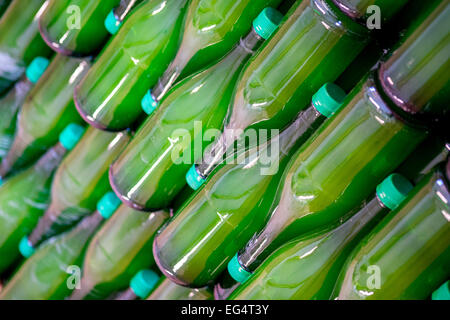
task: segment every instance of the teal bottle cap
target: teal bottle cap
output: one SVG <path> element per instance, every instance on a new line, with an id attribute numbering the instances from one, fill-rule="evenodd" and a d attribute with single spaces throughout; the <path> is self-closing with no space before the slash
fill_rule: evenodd
<path id="1" fill-rule="evenodd" d="M 35 250 L 28 239 L 27 235 L 26 237 L 25 235 L 20 241 L 19 246 L 19 250 L 23 257 L 28 258 L 32 255 L 34 254 Z"/>
<path id="2" fill-rule="evenodd" d="M 107 193 L 98 201 L 97 206 L 97 211 L 101 214 L 104 219 L 107 219 L 111 217 L 111 216 L 117 209 L 121 203 L 120 199 L 118 198 L 114 192 L 111 191 Z"/>
<path id="3" fill-rule="evenodd" d="M 407 196 L 409 192 L 413 189 L 413 185 L 406 178 L 399 174 L 395 173 L 389 176 L 378 185 L 376 189 L 376 194 L 379 200 L 388 208 L 392 210 L 396 209 Z"/>
<path id="4" fill-rule="evenodd" d="M 25 73 L 30 82 L 35 83 L 38 81 L 47 68 L 49 64 L 49 60 L 43 57 L 36 57 L 30 64 L 27 68 Z"/>
<path id="5" fill-rule="evenodd" d="M 159 276 L 151 270 L 143 269 L 136 274 L 130 281 L 130 288 L 139 298 L 144 299 L 148 296 L 156 284 L 159 280 Z"/>
<path id="6" fill-rule="evenodd" d="M 59 137 L 59 140 L 62 146 L 67 150 L 72 150 L 81 138 L 84 133 L 85 129 L 83 126 L 74 123 L 70 123 L 61 133 Z"/>
<path id="7" fill-rule="evenodd" d="M 196 168 L 196 164 L 192 165 L 188 172 L 187 172 L 185 177 L 186 177 L 187 184 L 194 190 L 197 190 L 206 180 L 200 176 Z"/>
<path id="8" fill-rule="evenodd" d="M 106 29 L 109 33 L 113 35 L 117 33 L 122 23 L 121 21 L 118 21 L 114 13 L 114 9 L 110 11 L 104 22 L 104 25 Z"/>
<path id="9" fill-rule="evenodd" d="M 439 287 L 436 291 L 435 290 L 432 294 L 432 300 L 450 300 L 450 280 Z"/>
<path id="10" fill-rule="evenodd" d="M 237 253 L 229 262 L 227 268 L 230 275 L 233 279 L 240 283 L 244 283 L 252 274 L 243 268 L 239 262 Z"/>
<path id="11" fill-rule="evenodd" d="M 266 7 L 253 21 L 253 27 L 256 33 L 264 39 L 267 40 L 273 33 L 278 27 L 280 23 L 284 16 L 277 10 L 270 7 Z"/>
<path id="12" fill-rule="evenodd" d="M 313 95 L 312 100 L 312 104 L 318 112 L 328 118 L 332 116 L 341 106 L 346 96 L 345 92 L 338 86 L 333 83 L 326 83 Z"/>
<path id="13" fill-rule="evenodd" d="M 141 106 L 144 112 L 149 115 L 154 112 L 154 110 L 158 107 L 158 103 L 153 97 L 151 93 L 151 90 L 148 90 L 146 94 L 144 96 L 141 101 Z"/>

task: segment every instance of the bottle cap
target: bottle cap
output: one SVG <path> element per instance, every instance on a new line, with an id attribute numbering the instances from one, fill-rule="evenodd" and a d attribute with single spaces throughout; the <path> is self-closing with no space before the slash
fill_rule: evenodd
<path id="1" fill-rule="evenodd" d="M 49 60 L 43 57 L 36 57 L 30 64 L 27 68 L 25 73 L 30 82 L 35 83 L 38 81 L 47 68 L 49 64 Z"/>
<path id="2" fill-rule="evenodd" d="M 107 219 L 111 217 L 111 216 L 117 209 L 121 203 L 120 199 L 118 198 L 114 192 L 111 191 L 107 193 L 98 201 L 97 206 L 97 210 L 101 215 L 104 219 Z"/>
<path id="3" fill-rule="evenodd" d="M 120 28 L 122 24 L 122 22 L 117 20 L 117 19 L 114 13 L 114 9 L 112 9 L 106 18 L 104 22 L 104 25 L 106 29 L 109 33 L 113 35 L 117 33 Z"/>
<path id="4" fill-rule="evenodd" d="M 280 23 L 284 16 L 277 10 L 270 7 L 266 7 L 253 21 L 253 27 L 256 33 L 264 39 L 267 40 L 273 33 L 278 27 Z"/>
<path id="5" fill-rule="evenodd" d="M 59 140 L 62 146 L 67 150 L 72 150 L 81 138 L 84 132 L 85 128 L 82 126 L 74 123 L 70 123 L 61 133 L 59 136 Z"/>
<path id="6" fill-rule="evenodd" d="M 159 276 L 151 270 L 143 269 L 136 274 L 130 281 L 130 288 L 139 298 L 144 299 L 148 296 L 156 284 L 159 280 Z"/>
<path id="7" fill-rule="evenodd" d="M 20 241 L 19 246 L 19 250 L 23 257 L 28 258 L 32 255 L 34 254 L 35 250 L 29 240 L 27 236 L 24 236 Z"/>
<path id="8" fill-rule="evenodd" d="M 378 185 L 376 189 L 376 194 L 379 200 L 388 208 L 392 210 L 396 209 L 407 196 L 409 192 L 413 189 L 413 185 L 404 177 L 400 174 L 394 173 L 389 176 Z"/>
<path id="9" fill-rule="evenodd" d="M 158 105 L 158 103 L 153 97 L 151 93 L 151 90 L 148 90 L 146 94 L 144 96 L 141 101 L 141 106 L 144 112 L 149 115 L 154 112 Z"/>
<path id="10" fill-rule="evenodd" d="M 432 293 L 432 300 L 450 300 L 450 280 L 446 282 L 440 287 Z"/>
<path id="11" fill-rule="evenodd" d="M 316 109 L 319 112 L 323 115 L 328 118 L 332 116 L 341 106 L 346 96 L 345 92 L 338 86 L 333 83 L 326 83 L 312 96 L 312 104 Z"/>
<path id="12" fill-rule="evenodd" d="M 240 263 L 238 259 L 238 255 L 236 254 L 229 262 L 227 268 L 230 275 L 233 279 L 240 283 L 244 283 L 252 274 L 243 268 Z"/>
<path id="13" fill-rule="evenodd" d="M 200 176 L 196 168 L 196 164 L 192 165 L 188 172 L 186 174 L 186 180 L 188 184 L 193 190 L 197 190 L 206 180 Z"/>

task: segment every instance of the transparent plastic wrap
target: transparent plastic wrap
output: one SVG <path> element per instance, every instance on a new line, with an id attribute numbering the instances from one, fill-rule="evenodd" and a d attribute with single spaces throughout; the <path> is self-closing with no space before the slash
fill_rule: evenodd
<path id="1" fill-rule="evenodd" d="M 92 240 L 87 249 L 83 265 L 83 271 L 80 289 L 75 290 L 70 299 L 98 299 L 105 298 L 113 293 L 127 288 L 131 278 L 140 270 L 151 266 L 154 262 L 151 248 L 154 236 L 163 223 L 169 218 L 169 214 L 166 210 L 148 213 L 136 211 L 122 204 L 112 217 L 102 227 Z"/>

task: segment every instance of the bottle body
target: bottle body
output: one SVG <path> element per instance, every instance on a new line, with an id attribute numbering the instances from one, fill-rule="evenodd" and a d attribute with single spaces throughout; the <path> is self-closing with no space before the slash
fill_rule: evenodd
<path id="1" fill-rule="evenodd" d="M 90 127 L 77 145 L 56 170 L 51 187 L 51 200 L 50 205 L 36 227 L 30 235 L 29 240 L 33 246 L 50 237 L 68 228 L 85 216 L 95 210 L 96 204 L 99 200 L 110 188 L 108 181 L 108 168 L 112 162 L 120 153 L 131 138 L 128 131 L 116 133 L 106 132 Z"/>
<path id="2" fill-rule="evenodd" d="M 140 107 L 140 101 L 146 90 L 153 85 L 164 71 L 177 50 L 180 31 L 188 1 L 160 1 L 150 1 L 139 6 L 127 20 L 98 58 L 91 70 L 76 88 L 74 94 L 74 101 L 79 112 L 86 121 L 97 128 L 112 130 L 123 130 L 130 126 L 143 112 Z"/>
<path id="3" fill-rule="evenodd" d="M 0 299 L 5 300 L 49 300 L 56 299 L 61 300 L 68 296 L 72 290 L 68 284 L 71 276 L 70 272 L 75 272 L 74 267 L 81 267 L 82 258 L 82 254 L 89 240 L 103 219 L 101 215 L 95 212 L 87 217 L 71 230 L 43 243 L 39 248 L 18 270 L 2 291 L 0 295 Z"/>
<path id="4" fill-rule="evenodd" d="M 33 85 L 29 80 L 24 77 L 19 81 L 18 81 L 10 91 L 5 96 L 0 99 L 0 111 L 2 115 L 0 119 L 0 160 L 7 155 L 12 143 L 15 131 L 16 125 L 17 113 L 24 101 L 26 96 L 31 89 Z"/>
<path id="5" fill-rule="evenodd" d="M 82 123 L 82 120 L 77 113 L 72 101 L 73 89 L 76 83 L 89 67 L 89 59 L 76 59 L 58 55 L 53 60 L 39 82 L 31 91 L 21 109 L 18 118 L 16 134 L 10 150 L 7 156 L 3 159 L 0 171 L 0 176 L 5 176 L 10 172 L 23 167 L 30 163 L 38 157 L 49 147 L 57 142 L 59 133 L 71 122 Z"/>
<path id="6" fill-rule="evenodd" d="M 86 56 L 95 53 L 107 41 L 109 34 L 104 25 L 104 21 L 111 10 L 120 3 L 120 0 L 111 0 L 107 1 L 93 0 L 69 0 L 65 1 L 57 0 L 51 0 L 49 4 L 39 19 L 39 29 L 42 37 L 50 48 L 61 54 L 69 56 Z"/>
<path id="7" fill-rule="evenodd" d="M 227 136 L 227 132 L 244 130 L 250 127 L 259 128 L 281 128 L 301 110 L 308 106 L 312 95 L 326 82 L 333 82 L 337 77 L 358 54 L 364 47 L 369 38 L 368 30 L 353 21 L 327 2 L 322 0 L 296 2 L 288 13 L 287 18 L 274 35 L 263 47 L 247 64 L 245 69 L 241 74 L 234 96 L 231 109 L 222 136 L 209 146 L 204 155 L 204 162 L 198 166 L 200 174 L 206 178 L 209 174 L 238 137 L 234 136 Z"/>
<path id="8" fill-rule="evenodd" d="M 44 212 L 49 202 L 51 180 L 53 171 L 60 162 L 66 151 L 62 146 L 59 145 L 49 150 L 35 165 L 5 181 L 0 190 L 0 202 L 1 210 L 4 214 L 0 216 L 1 221 L 0 225 L 1 229 L 0 244 L 0 273 L 4 270 L 19 257 L 18 245 L 21 238 L 32 230 L 39 218 Z"/>
<path id="9" fill-rule="evenodd" d="M 261 39 L 252 31 L 234 50 L 219 63 L 178 83 L 172 90 L 153 115 L 146 120 L 125 150 L 114 163 L 110 170 L 110 180 L 113 188 L 120 198 L 130 206 L 143 210 L 155 210 L 165 207 L 186 184 L 184 177 L 189 168 L 201 155 L 205 147 L 206 135 L 217 132 L 221 128 L 228 109 L 235 83 L 243 64 Z"/>
<path id="10" fill-rule="evenodd" d="M 169 279 L 163 277 L 157 286 L 147 298 L 147 300 L 210 300 L 213 298 L 211 292 L 206 288 L 194 289 L 181 286 L 176 284 Z"/>
<path id="11" fill-rule="evenodd" d="M 309 114 L 301 113 L 295 122 L 279 135 L 275 135 L 272 139 L 239 155 L 231 162 L 225 162 L 210 179 L 206 184 L 183 208 L 157 236 L 153 246 L 154 256 L 161 271 L 175 283 L 196 288 L 211 284 L 226 267 L 226 264 L 232 257 L 251 237 L 254 233 L 261 229 L 266 221 L 279 181 L 292 150 L 303 142 L 311 133 L 320 114 L 313 109 Z"/>
<path id="12" fill-rule="evenodd" d="M 280 186 L 269 221 L 262 231 L 251 239 L 245 248 L 239 252 L 239 260 L 247 270 L 252 271 L 272 252 L 282 244 L 297 236 L 338 220 L 356 208 L 363 200 L 367 198 L 380 180 L 399 165 L 426 136 L 426 132 L 414 129 L 397 120 L 380 96 L 371 76 L 362 81 L 349 95 L 343 108 L 335 116 L 320 127 L 314 136 L 309 139 L 291 160 L 285 175 L 285 179 Z"/>
<path id="13" fill-rule="evenodd" d="M 216 1 L 206 0 L 193 0 L 187 12 L 180 44 L 175 57 L 159 79 L 155 86 L 151 90 L 154 101 L 159 102 L 178 79 L 191 74 L 203 68 L 223 56 L 223 52 L 228 52 L 251 27 L 251 22 L 265 7 L 270 6 L 275 7 L 282 1 L 278 0 L 239 0 L 235 1 L 221 0 Z"/>
<path id="14" fill-rule="evenodd" d="M 398 210 L 391 212 L 368 236 L 364 238 L 346 262 L 332 296 L 339 299 L 425 299 L 443 282 L 450 276 L 450 242 L 449 201 L 450 197 L 448 179 L 443 172 L 438 171 L 430 173 L 411 193 L 409 197 Z M 375 273 L 368 268 L 377 268 L 378 281 L 368 278 Z"/>
<path id="15" fill-rule="evenodd" d="M 21 0 L 14 0 L 11 4 L 0 22 L 0 29 L 6 31 L 0 33 L 0 57 L 1 61 L 0 70 L 0 94 L 14 82 L 19 79 L 25 70 L 26 66 L 37 56 L 50 57 L 51 51 L 46 45 L 40 36 L 38 29 L 38 19 L 49 2 L 42 0 L 33 1 Z"/>
<path id="16" fill-rule="evenodd" d="M 136 211 L 122 204 L 115 213 L 102 227 L 92 240 L 87 249 L 83 265 L 83 272 L 80 290 L 75 290 L 70 299 L 97 298 L 104 298 L 113 292 L 127 288 L 130 280 L 136 272 L 143 268 L 151 266 L 154 262 L 151 250 L 154 234 L 169 217 L 169 212 L 163 211 L 148 213 Z"/>

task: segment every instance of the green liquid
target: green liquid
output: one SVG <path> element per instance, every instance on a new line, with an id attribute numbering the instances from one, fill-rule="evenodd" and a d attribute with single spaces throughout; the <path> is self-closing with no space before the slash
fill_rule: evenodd
<path id="1" fill-rule="evenodd" d="M 17 125 L 16 135 L 8 155 L 3 159 L 1 171 L 0 175 L 4 175 L 27 165 L 44 153 L 46 149 L 56 143 L 60 132 L 70 123 L 83 123 L 77 112 L 73 103 L 73 89 L 77 82 L 89 68 L 89 60 L 85 59 L 76 59 L 58 55 L 53 60 L 44 74 L 28 95 L 19 113 Z"/>
<path id="2" fill-rule="evenodd" d="M 333 295 L 339 299 L 425 299 L 443 282 L 450 277 L 450 197 L 448 179 L 441 172 L 437 171 L 429 174 L 410 194 L 401 207 L 391 213 L 365 238 L 361 242 L 351 255 L 341 273 Z M 378 267 L 380 279 L 379 287 L 373 279 L 374 273 L 369 268 L 374 266 Z"/>
<path id="3" fill-rule="evenodd" d="M 246 154 L 242 154 L 232 163 L 225 164 L 207 181 L 205 185 L 177 214 L 155 239 L 153 250 L 160 270 L 173 281 L 179 284 L 192 287 L 202 287 L 213 282 L 222 272 L 233 255 L 258 231 L 262 228 L 267 219 L 277 186 L 291 150 L 295 150 L 294 146 L 301 145 L 314 129 L 313 123 L 319 118 L 324 119 L 313 107 L 298 117 L 296 121 L 278 136 L 250 150 Z M 272 159 L 266 158 L 269 150 Z"/>
<path id="4" fill-rule="evenodd" d="M 46 45 L 39 34 L 38 25 L 38 20 L 42 13 L 48 3 L 43 0 L 14 0 L 0 20 L 0 51 L 0 94 L 15 81 L 18 80 L 25 70 L 26 66 L 37 56 L 50 57 L 51 51 Z"/>
<path id="5" fill-rule="evenodd" d="M 63 299 L 70 294 L 73 288 L 68 286 L 75 286 L 74 280 L 70 279 L 69 267 L 76 267 L 80 268 L 82 260 L 82 254 L 89 240 L 103 219 L 97 212 L 85 219 L 73 229 L 50 240 L 42 244 L 39 248 L 18 270 L 2 291 L 0 295 L 0 299 L 5 300 L 42 300 Z"/>
<path id="6" fill-rule="evenodd" d="M 195 289 L 184 287 L 176 284 L 167 278 L 163 278 L 157 286 L 147 298 L 146 300 L 210 300 L 213 298 L 211 292 L 207 288 Z"/>
<path id="7" fill-rule="evenodd" d="M 128 288 L 130 279 L 140 270 L 151 266 L 154 262 L 152 251 L 153 236 L 169 216 L 168 212 L 162 211 L 148 213 L 136 211 L 122 204 L 115 213 L 102 227 L 91 241 L 86 252 L 83 265 L 83 272 L 80 290 L 75 290 L 70 299 L 95 298 L 104 298 L 114 292 Z"/>
<path id="8" fill-rule="evenodd" d="M 250 278 L 231 295 L 229 299 L 246 299 L 250 300 L 263 299 L 309 300 L 314 299 L 329 299 L 337 278 L 346 258 L 361 239 L 388 211 L 376 198 L 374 198 L 356 214 L 335 230 L 317 236 L 301 237 L 286 244 L 276 251 L 255 271 L 254 275 Z"/>
<path id="9" fill-rule="evenodd" d="M 66 151 L 62 146 L 58 145 L 52 148 L 32 167 L 18 174 L 4 182 L 0 189 L 0 272 L 4 271 L 7 267 L 11 265 L 20 255 L 18 248 L 19 243 L 22 237 L 28 234 L 35 226 L 39 218 L 48 206 L 50 193 L 50 186 L 54 170 L 60 162 Z"/>
<path id="10" fill-rule="evenodd" d="M 30 242 L 34 245 L 45 239 L 66 229 L 71 226 L 81 218 L 94 211 L 97 203 L 104 194 L 110 190 L 108 179 L 108 169 L 113 160 L 118 156 L 130 139 L 129 132 L 111 133 L 89 127 L 86 132 L 73 150 L 64 160 L 56 171 L 51 188 L 51 203 L 38 225 L 29 238 Z"/>
<path id="11" fill-rule="evenodd" d="M 229 130 L 244 130 L 250 127 L 263 128 L 280 128 L 287 124 L 301 110 L 307 107 L 313 94 L 326 82 L 332 82 L 338 77 L 365 46 L 369 38 L 368 30 L 359 25 L 343 14 L 336 8 L 323 0 L 298 1 L 287 14 L 287 18 L 279 29 L 257 54 L 248 63 L 240 78 L 233 98 L 231 114 L 225 126 Z M 234 139 L 216 139 L 217 144 L 225 143 L 221 151 L 217 153 L 215 163 L 220 163 L 223 153 L 233 144 Z M 211 150 L 221 150 L 219 146 L 212 145 L 204 156 L 205 159 L 212 159 Z M 211 172 L 200 172 L 205 177 Z"/>
<path id="12" fill-rule="evenodd" d="M 101 129 L 116 130 L 122 130 L 128 127 L 143 113 L 141 109 L 140 102 L 147 89 L 154 84 L 167 67 L 174 56 L 178 47 L 178 41 L 186 7 L 187 0 L 176 1 L 156 0 L 142 3 L 125 22 L 118 32 L 100 55 L 90 71 L 76 89 L 74 97 L 77 108 L 87 122 Z"/>
<path id="13" fill-rule="evenodd" d="M 12 0 L 0 0 L 0 17 L 1 17 L 8 7 L 9 5 Z"/>
<path id="14" fill-rule="evenodd" d="M 111 168 L 110 175 L 111 184 L 116 193 L 129 205 L 139 209 L 154 210 L 166 207 L 185 185 L 185 175 L 195 160 L 199 159 L 208 142 L 202 142 L 202 138 L 207 140 L 215 137 L 204 137 L 205 130 L 216 129 L 214 133 L 219 132 L 227 112 L 234 87 L 243 64 L 251 54 L 249 48 L 253 48 L 261 41 L 253 30 L 245 39 L 242 44 L 238 46 L 220 62 L 212 67 L 185 79 L 173 88 L 152 116 L 148 118 L 137 132 L 133 139 Z"/>
<path id="15" fill-rule="evenodd" d="M 383 178 L 400 164 L 426 136 L 425 132 L 413 129 L 396 119 L 380 97 L 371 78 L 358 85 L 347 98 L 345 106 L 334 117 L 323 124 L 312 138 L 307 141 L 292 159 L 285 174 L 285 179 L 279 187 L 279 192 L 273 206 L 272 216 L 263 230 L 251 240 L 249 245 L 239 254 L 240 260 L 247 269 L 253 270 L 272 252 L 281 245 L 294 238 L 338 220 L 351 211 L 372 193 L 376 186 Z"/>
<path id="16" fill-rule="evenodd" d="M 120 3 L 120 0 L 109 0 L 105 1 L 97 0 L 52 0 L 42 15 L 39 22 L 40 31 L 45 42 L 54 50 L 59 53 L 66 55 L 85 56 L 93 53 L 105 43 L 109 36 L 108 32 L 104 26 L 104 22 L 109 12 Z"/>

